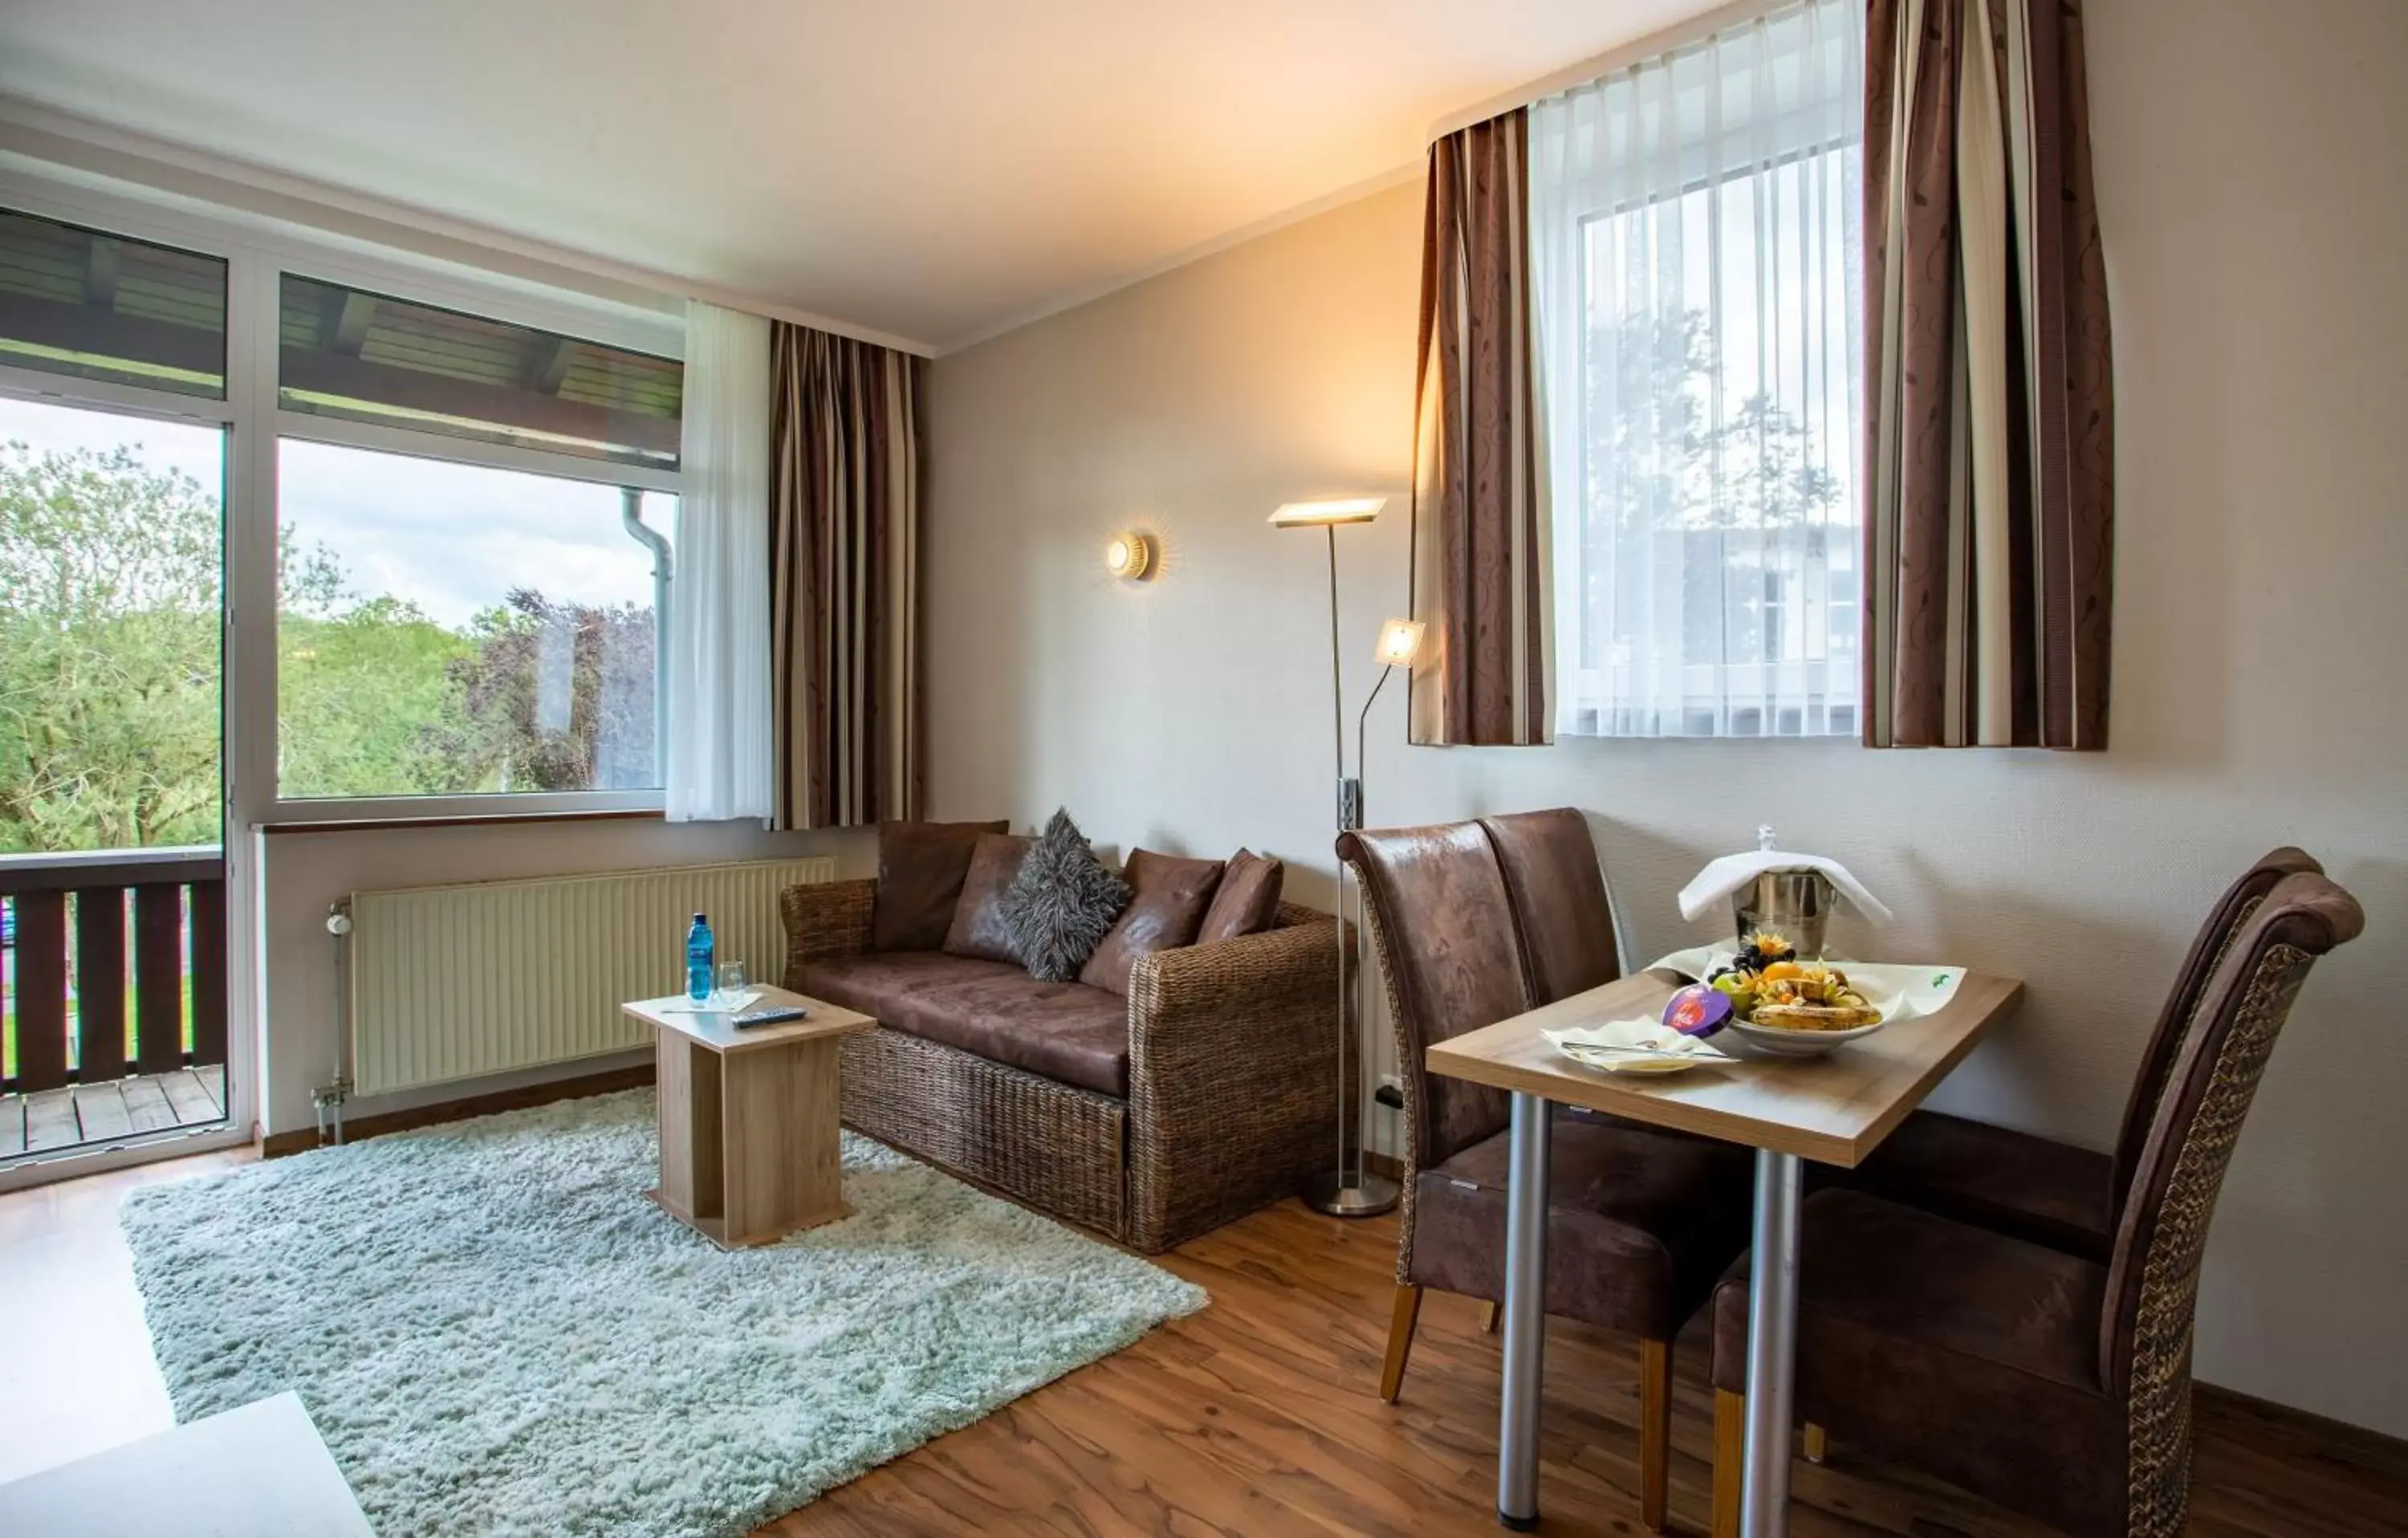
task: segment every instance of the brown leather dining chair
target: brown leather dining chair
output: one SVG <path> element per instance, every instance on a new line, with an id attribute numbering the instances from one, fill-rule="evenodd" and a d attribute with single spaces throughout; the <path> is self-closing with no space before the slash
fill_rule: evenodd
<path id="1" fill-rule="evenodd" d="M 2086 1258 L 1848 1188 L 1825 1189 L 1804 1203 L 1795 1359 L 1797 1411 L 1872 1457 L 1918 1469 L 2073 1535 L 2168 1538 L 2184 1531 L 2189 1485 L 2191 1345 L 2200 1262 L 2217 1195 L 2246 1113 L 2280 1030 L 2315 959 L 2360 932 L 2363 914 L 2347 891 L 2310 870 L 2284 876 L 2243 920 L 2211 970 L 2133 1154 L 2105 1259 Z M 1725 1279 L 1713 1297 L 1713 1371 L 1718 1450 L 1743 1426 L 1748 1297 L 1743 1264 Z M 1739 1532 L 1740 1479 L 1735 1459 L 1716 1457 L 1714 1533 Z"/>
<path id="2" fill-rule="evenodd" d="M 1404 1106 L 1404 1170 L 1397 1292 L 1381 1389 L 1384 1401 L 1398 1398 L 1425 1286 L 1498 1302 L 1504 1296 L 1509 1105 L 1504 1092 L 1427 1073 L 1424 1056 L 1429 1045 L 1611 980 L 1619 973 L 1610 906 L 1584 818 L 1570 808 L 1435 826 L 1347 833 L 1337 850 L 1361 881 L 1389 999 Z M 1552 1130 L 1545 1310 L 1641 1338 L 1641 1513 L 1648 1528 L 1664 1529 L 1669 1459 L 1671 1341 L 1746 1242 L 1752 1171 L 1746 1150 L 1604 1118 L 1555 1117 Z"/>
<path id="3" fill-rule="evenodd" d="M 1830 1182 L 2104 1263 L 2112 1247 L 2119 1200 L 2142 1153 L 2157 1106 L 2210 978 L 2241 927 L 2284 878 L 2300 872 L 2322 874 L 2322 866 L 2298 848 L 2285 846 L 2263 855 L 2221 895 L 2196 935 L 2149 1040 L 2128 1098 L 2116 1147 L 2111 1155 L 1929 1110 L 1914 1112 L 1856 1171 L 1831 1173 Z"/>

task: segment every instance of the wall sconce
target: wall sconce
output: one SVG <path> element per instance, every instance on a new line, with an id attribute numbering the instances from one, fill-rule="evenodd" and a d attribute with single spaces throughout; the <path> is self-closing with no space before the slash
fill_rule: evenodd
<path id="1" fill-rule="evenodd" d="M 1152 540 L 1146 535 L 1131 530 L 1115 533 L 1108 542 L 1105 553 L 1105 564 L 1111 576 L 1134 581 L 1143 579 L 1153 565 Z"/>

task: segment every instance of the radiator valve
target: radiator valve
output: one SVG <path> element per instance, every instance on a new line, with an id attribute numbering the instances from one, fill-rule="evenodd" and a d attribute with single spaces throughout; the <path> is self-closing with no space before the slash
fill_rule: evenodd
<path id="1" fill-rule="evenodd" d="M 343 1107 L 352 1090 L 352 1082 L 347 1077 L 338 1077 L 332 1081 L 315 1087 L 311 1095 L 319 1142 L 322 1146 L 327 1142 L 328 1114 L 332 1114 L 333 1143 L 343 1144 Z"/>

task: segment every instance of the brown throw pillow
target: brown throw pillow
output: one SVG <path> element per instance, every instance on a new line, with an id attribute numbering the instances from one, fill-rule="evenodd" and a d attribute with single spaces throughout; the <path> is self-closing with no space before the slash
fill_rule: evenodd
<path id="1" fill-rule="evenodd" d="M 1229 861 L 1197 932 L 1195 943 L 1206 944 L 1266 931 L 1274 927 L 1283 882 L 1283 862 L 1240 849 Z"/>
<path id="2" fill-rule="evenodd" d="M 1140 849 L 1132 853 L 1123 874 L 1134 891 L 1130 903 L 1096 948 L 1079 975 L 1082 983 L 1125 996 L 1133 965 L 1142 954 L 1191 945 L 1224 871 L 1223 862 L 1165 855 Z"/>
<path id="3" fill-rule="evenodd" d="M 946 938 L 979 836 L 1007 831 L 1006 820 L 972 823 L 889 822 L 880 825 L 880 879 L 872 913 L 871 948 L 877 952 L 939 950 Z"/>
<path id="4" fill-rule="evenodd" d="M 1032 844 L 1030 838 L 986 832 L 979 837 L 942 948 L 948 954 L 1017 964 L 1021 961 L 1005 924 L 1005 898 Z"/>

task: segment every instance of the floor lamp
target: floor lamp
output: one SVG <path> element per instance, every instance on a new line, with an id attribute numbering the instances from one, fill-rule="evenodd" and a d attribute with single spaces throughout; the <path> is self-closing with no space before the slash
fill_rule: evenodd
<path id="1" fill-rule="evenodd" d="M 1343 700 L 1337 583 L 1336 528 L 1341 525 L 1371 522 L 1384 506 L 1384 498 L 1365 497 L 1283 504 L 1268 522 L 1277 529 L 1319 528 L 1325 532 L 1328 561 L 1337 829 L 1341 834 L 1363 826 L 1363 750 L 1369 712 L 1394 667 L 1412 662 L 1423 631 L 1416 622 L 1391 620 L 1383 626 L 1379 645 L 1380 676 L 1357 720 L 1356 774 L 1347 775 L 1343 739 Z M 1349 884 L 1342 864 L 1339 870 L 1338 1023 L 1337 1055 L 1338 1094 L 1337 1158 L 1331 1170 L 1310 1182 L 1301 1196 L 1318 1211 L 1347 1217 L 1371 1216 L 1391 1210 L 1398 1200 L 1399 1185 L 1389 1177 L 1366 1172 L 1361 1164 L 1361 1128 L 1355 1127 L 1354 1157 L 1349 1159 L 1348 1036 L 1354 1034 L 1356 1063 L 1354 1107 L 1359 1122 L 1363 1053 L 1359 1034 L 1362 969 L 1358 955 L 1350 968 L 1348 935 L 1360 937 L 1362 900 L 1357 888 L 1354 927 L 1349 929 L 1346 898 Z"/>

